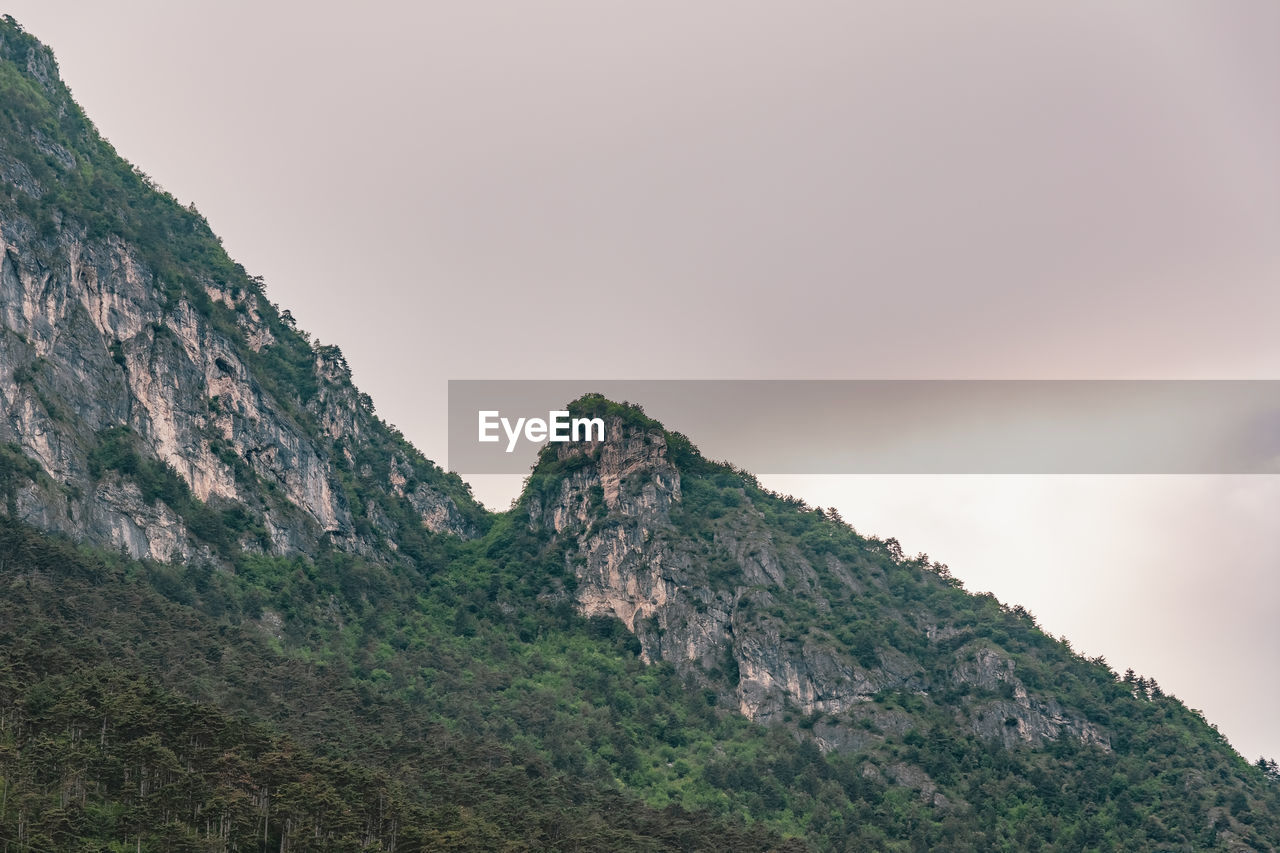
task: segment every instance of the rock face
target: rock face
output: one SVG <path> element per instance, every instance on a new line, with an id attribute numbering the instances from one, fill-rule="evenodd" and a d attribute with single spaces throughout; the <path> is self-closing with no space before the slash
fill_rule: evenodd
<path id="1" fill-rule="evenodd" d="M 265 298 L 261 284 L 228 259 L 201 217 L 163 194 L 116 156 L 77 111 L 46 50 L 12 30 L 0 31 L 0 54 L 27 76 L 28 103 L 7 113 L 0 168 L 9 192 L 0 202 L 0 487 L 6 511 L 42 528 L 155 560 L 231 562 L 246 551 L 285 555 L 331 546 L 371 559 L 391 559 L 418 546 L 425 532 L 466 537 L 478 533 L 486 518 L 459 480 L 443 474 L 375 416 L 369 399 L 355 390 L 340 350 L 315 344 Z M 877 541 L 852 550 L 829 547 L 836 521 L 798 533 L 786 525 L 814 518 L 794 507 L 770 517 L 771 497 L 729 468 L 707 464 L 671 433 L 624 408 L 611 414 L 607 441 L 548 449 L 534 488 L 521 501 L 530 524 L 563 550 L 583 614 L 618 618 L 637 636 L 645 660 L 668 662 L 728 707 L 754 720 L 802 725 L 827 749 L 855 748 L 885 734 L 906 735 L 909 715 L 885 702 L 887 696 L 914 697 L 957 719 L 976 737 L 1013 746 L 1066 738 L 1106 745 L 1107 732 L 1035 688 L 994 634 L 979 635 L 957 615 L 944 583 Z"/>
<path id="2" fill-rule="evenodd" d="M 875 701 L 888 693 L 949 696 L 943 705 L 983 739 L 1036 746 L 1061 737 L 1107 746 L 1108 736 L 1102 729 L 1028 689 L 1018 677 L 1012 658 L 994 645 L 935 615 L 904 608 L 877 612 L 890 631 L 913 632 L 932 649 L 930 665 L 889 645 L 855 652 L 837 637 L 833 614 L 857 607 L 867 591 L 886 587 L 886 577 L 871 560 L 848 566 L 833 557 L 818 565 L 771 525 L 745 488 L 721 493 L 730 507 L 716 506 L 714 519 L 692 517 L 683 505 L 689 481 L 673 461 L 667 434 L 660 429 L 629 428 L 616 416 L 608 422 L 608 440 L 590 445 L 560 445 L 543 460 L 547 472 L 565 471 L 555 488 L 525 502 L 529 523 L 565 546 L 566 562 L 576 578 L 576 600 L 584 615 L 617 617 L 638 637 L 645 660 L 669 662 L 690 679 L 716 691 L 720 703 L 760 722 L 803 721 L 824 748 L 860 748 L 871 732 L 893 731 L 896 717 Z M 804 627 L 796 625 L 798 607 L 814 614 Z"/>
<path id="3" fill-rule="evenodd" d="M 69 232 L 41 239 L 20 221 L 0 220 L 0 389 L 0 437 L 37 462 L 52 483 L 27 483 L 14 495 L 20 516 L 41 526 L 154 559 L 189 559 L 203 552 L 170 506 L 143 500 L 138 488 L 117 472 L 91 472 L 94 437 L 113 427 L 128 426 L 137 437 L 141 452 L 172 467 L 198 501 L 217 506 L 241 505 L 259 511 L 269 539 L 260 545 L 275 554 L 311 549 L 322 535 L 353 551 L 371 551 L 379 535 L 395 537 L 395 529 L 361 533 L 334 463 L 350 465 L 359 444 L 373 438 L 387 441 L 386 428 L 362 402 L 338 353 L 318 347 L 314 356 L 315 395 L 302 406 L 269 393 L 245 357 L 277 344 L 264 313 L 272 310 L 256 292 L 206 283 L 212 304 L 235 318 L 235 327 L 221 322 L 185 298 L 167 303 L 152 273 L 128 245 L 118 240 L 91 241 Z M 390 493 L 404 495 L 429 530 L 467 535 L 471 527 L 452 496 L 418 482 L 407 495 L 403 488 L 421 462 L 406 447 L 390 454 L 384 471 L 367 471 L 366 478 Z"/>
<path id="4" fill-rule="evenodd" d="M 13 464 L 3 470 L 5 498 L 18 516 L 36 525 L 145 558 L 193 560 L 238 548 L 280 554 L 312 550 L 322 541 L 369 556 L 415 532 L 410 527 L 465 536 L 474 533 L 481 513 L 460 481 L 441 473 L 374 415 L 367 397 L 357 392 L 338 348 L 316 346 L 264 297 L 261 284 L 229 260 L 201 217 L 155 189 L 99 139 L 61 84 L 49 51 L 11 27 L 0 33 L 0 55 L 26 74 L 27 101 L 7 114 L 0 166 L 7 193 L 0 201 L 0 440 L 10 461 L 24 457 L 38 463 L 39 477 L 16 476 Z M 191 528 L 192 512 L 221 513 L 238 520 L 239 541 L 212 544 Z"/>

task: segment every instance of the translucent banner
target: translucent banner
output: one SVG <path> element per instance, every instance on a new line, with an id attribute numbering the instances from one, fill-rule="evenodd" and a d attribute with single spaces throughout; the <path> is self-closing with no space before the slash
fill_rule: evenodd
<path id="1" fill-rule="evenodd" d="M 1280 381 L 1241 381 L 676 380 L 450 380 L 448 467 L 461 474 L 527 474 L 541 446 L 549 441 L 598 441 L 607 424 L 570 414 L 568 403 L 589 393 L 641 406 L 647 415 L 688 436 L 708 458 L 726 460 L 759 474 L 1280 474 Z"/>

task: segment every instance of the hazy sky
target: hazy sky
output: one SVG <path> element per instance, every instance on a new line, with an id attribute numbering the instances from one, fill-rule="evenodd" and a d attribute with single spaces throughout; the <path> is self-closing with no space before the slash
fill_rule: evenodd
<path id="1" fill-rule="evenodd" d="M 21 0 L 0 5 L 57 52 L 64 78 L 105 137 L 183 202 L 195 201 L 233 254 L 323 342 L 339 344 L 380 411 L 434 459 L 445 461 L 445 380 L 455 378 L 1280 378 L 1280 3 L 1256 2 L 869 3 L 641 2 L 222 2 Z M 771 478 L 767 484 L 840 509 L 860 531 L 892 536 L 947 563 L 970 587 L 1025 606 L 1084 652 L 1135 668 L 1208 715 L 1249 758 L 1280 755 L 1274 709 L 1280 706 L 1280 487 L 1276 477 L 1036 478 L 808 478 Z M 505 505 L 517 485 L 508 478 L 475 483 L 484 500 Z"/>

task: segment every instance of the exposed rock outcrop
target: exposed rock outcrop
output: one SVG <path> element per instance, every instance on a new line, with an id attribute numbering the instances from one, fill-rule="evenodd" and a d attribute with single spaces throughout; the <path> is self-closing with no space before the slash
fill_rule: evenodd
<path id="1" fill-rule="evenodd" d="M 256 288 L 203 281 L 207 302 L 165 287 L 132 246 L 117 238 L 92 239 L 69 227 L 42 235 L 20 216 L 0 217 L 0 439 L 39 463 L 49 480 L 17 484 L 14 503 L 24 521 L 143 557 L 187 560 L 212 553 L 185 526 L 176 508 L 158 504 L 127 485 L 128 473 L 95 470 L 92 462 L 100 437 L 111 428 L 128 427 L 136 438 L 139 454 L 170 466 L 198 501 L 219 508 L 243 506 L 267 533 L 263 543 L 247 533 L 241 545 L 283 554 L 314 549 L 322 536 L 353 552 L 370 554 L 382 539 L 396 540 L 400 532 L 366 505 L 360 518 L 339 469 L 348 468 L 363 445 L 396 448 L 356 477 L 366 487 L 405 499 L 427 530 L 466 536 L 476 531 L 457 501 L 467 499 L 460 484 L 449 493 L 420 479 L 429 464 L 387 431 L 349 381 L 349 371 L 336 348 L 312 347 L 311 393 L 280 396 L 281 381 L 271 382 L 271 368 L 310 346 L 282 322 Z M 294 336 L 290 351 L 277 341 L 282 332 Z"/>
<path id="2" fill-rule="evenodd" d="M 868 741 L 867 719 L 891 726 L 892 714 L 876 713 L 876 699 L 890 693 L 925 696 L 939 692 L 965 693 L 955 708 L 978 736 L 1010 745 L 1039 745 L 1062 736 L 1106 746 L 1107 734 L 1053 700 L 1037 698 L 1016 678 L 1013 659 L 978 641 L 968 642 L 961 628 L 899 612 L 894 630 L 917 632 L 929 644 L 951 643 L 951 665 L 926 672 L 919 661 L 889 645 L 855 653 L 820 623 L 847 605 L 830 600 L 828 585 L 854 597 L 885 581 L 872 565 L 851 568 L 833 557 L 815 566 L 791 541 L 781 540 L 744 489 L 731 496 L 732 509 L 711 518 L 691 518 L 683 505 L 685 484 L 662 429 L 629 426 L 616 416 L 607 423 L 607 441 L 586 445 L 562 445 L 545 453 L 541 471 L 565 472 L 552 492 L 526 500 L 529 523 L 567 544 L 566 559 L 577 580 L 575 593 L 580 610 L 588 616 L 616 616 L 638 637 L 645 660 L 670 662 L 690 679 L 716 689 L 721 704 L 761 722 L 803 721 L 824 749 L 859 748 Z M 799 626 L 792 618 L 799 602 L 818 617 L 815 623 Z"/>

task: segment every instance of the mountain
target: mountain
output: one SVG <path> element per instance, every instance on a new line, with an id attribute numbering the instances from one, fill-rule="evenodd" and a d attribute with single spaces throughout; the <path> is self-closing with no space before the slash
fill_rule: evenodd
<path id="1" fill-rule="evenodd" d="M 392 547 L 414 548 L 422 529 L 474 536 L 484 519 L 460 479 L 445 475 L 373 415 L 371 400 L 356 391 L 339 348 L 315 344 L 265 298 L 261 284 L 228 258 L 203 218 L 160 191 L 101 140 L 60 81 L 50 52 L 10 22 L 0 33 L 5 92 L 0 173 L 4 180 L 6 216 L 0 238 L 0 307 L 3 317 L 0 439 L 20 445 L 48 477 L 25 482 L 10 496 L 20 514 L 44 527 L 152 559 L 215 562 L 241 550 L 280 554 L 314 550 L 323 538 L 354 554 Z"/>
<path id="2" fill-rule="evenodd" d="M 631 406 L 588 395 L 570 408 L 608 420 L 608 441 L 546 448 L 511 511 L 491 514 L 377 417 L 335 348 L 312 342 L 225 251 L 200 215 L 162 192 L 102 141 L 59 79 L 51 52 L 7 18 L 0 29 L 0 540 L 0 839 L 19 850 L 263 850 L 1274 850 L 1280 842 L 1280 783 L 1274 765 L 1246 763 L 1202 717 L 1147 679 L 1080 656 L 1038 628 L 1027 611 L 965 592 L 943 565 L 858 533 L 836 516 L 763 489 L 748 472 L 704 459 L 691 442 Z"/>

